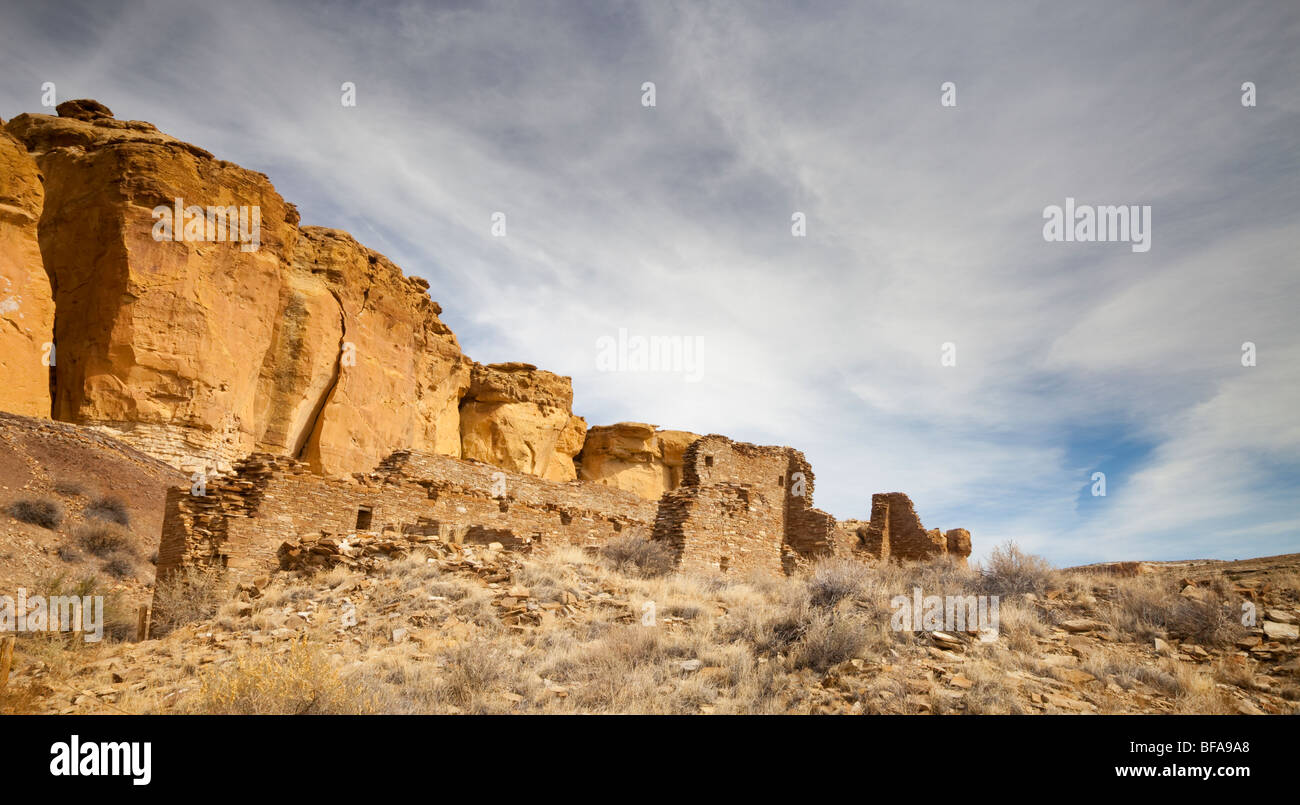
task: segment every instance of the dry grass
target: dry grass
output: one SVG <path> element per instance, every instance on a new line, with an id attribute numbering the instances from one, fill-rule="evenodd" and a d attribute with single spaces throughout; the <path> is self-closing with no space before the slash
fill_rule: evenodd
<path id="1" fill-rule="evenodd" d="M 191 568 L 171 574 L 155 585 L 151 632 L 155 635 L 164 635 L 180 626 L 213 617 L 226 596 L 228 585 L 223 575 L 215 569 L 200 569 Z"/>
<path id="2" fill-rule="evenodd" d="M 375 712 L 363 692 L 346 684 L 338 670 L 320 648 L 301 640 L 291 644 L 287 652 L 278 655 L 252 652 L 241 655 L 226 667 L 201 674 L 197 695 L 188 704 L 198 713 L 232 715 L 362 714 Z"/>
<path id="3" fill-rule="evenodd" d="M 1233 712 L 1254 683 L 1238 662 L 1197 665 L 1153 656 L 1150 646 L 1135 646 L 1137 629 L 1204 628 L 1184 614 L 1188 597 L 1142 578 L 1113 580 L 1059 573 L 1009 546 L 990 567 L 968 569 L 952 562 L 870 564 L 828 560 L 795 577 L 649 572 L 635 562 L 566 547 L 521 558 L 507 582 L 440 568 L 423 553 L 389 561 L 364 574 L 344 568 L 275 576 L 271 584 L 235 602 L 227 597 L 218 576 L 175 577 L 159 591 L 160 631 L 194 620 L 209 622 L 199 630 L 225 633 L 228 650 L 213 647 L 222 637 L 194 640 L 190 629 L 155 644 L 176 652 L 161 660 L 174 698 L 162 698 L 151 689 L 124 697 L 120 706 L 151 712 L 287 713 L 640 713 L 651 714 L 853 712 L 1010 714 L 1071 709 L 1030 698 L 1030 692 L 1078 695 L 1079 709 L 1127 712 L 1141 696 L 1172 712 Z M 917 588 L 940 597 L 1000 589 L 1000 636 L 991 644 L 965 637 L 965 649 L 941 651 L 929 637 L 891 629 L 891 599 Z M 1083 615 L 1113 618 L 1124 641 L 1094 640 L 1094 648 L 1073 649 L 1080 637 L 1066 637 L 1048 624 Z M 343 605 L 355 606 L 356 622 L 343 628 L 338 617 Z M 1066 668 L 1081 668 L 1098 679 L 1079 684 Z M 520 626 L 513 619 L 526 608 L 535 625 Z M 264 637 L 249 645 L 254 628 Z"/>

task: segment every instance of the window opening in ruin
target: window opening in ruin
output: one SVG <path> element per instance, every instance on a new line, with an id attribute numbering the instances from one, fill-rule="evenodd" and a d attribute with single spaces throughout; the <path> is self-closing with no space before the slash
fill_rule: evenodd
<path id="1" fill-rule="evenodd" d="M 713 456 L 705 456 L 705 466 L 709 467 L 713 467 Z"/>
<path id="2" fill-rule="evenodd" d="M 614 532 L 621 532 L 622 528 L 622 524 L 620 521 L 611 519 L 610 521 L 612 525 Z"/>
<path id="3" fill-rule="evenodd" d="M 508 512 L 509 508 L 508 502 L 502 499 L 499 503 L 499 512 Z"/>
<path id="4" fill-rule="evenodd" d="M 562 511 L 560 514 L 560 520 L 562 525 L 567 525 L 571 524 L 572 520 L 572 516 L 567 512 Z"/>
<path id="5" fill-rule="evenodd" d="M 778 479 L 778 486 L 783 488 L 784 486 L 784 476 L 779 476 Z"/>
<path id="6" fill-rule="evenodd" d="M 366 531 L 371 530 L 373 514 L 372 508 L 367 506 L 363 506 L 358 509 L 356 524 L 356 530 L 361 531 Z"/>

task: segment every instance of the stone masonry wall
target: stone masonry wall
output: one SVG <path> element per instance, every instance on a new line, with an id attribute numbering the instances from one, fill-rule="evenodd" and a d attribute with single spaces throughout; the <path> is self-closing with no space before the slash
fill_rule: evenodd
<path id="1" fill-rule="evenodd" d="M 202 497 L 183 487 L 169 491 L 157 569 L 160 579 L 184 566 L 228 568 L 235 577 L 257 577 L 277 567 L 276 552 L 282 542 L 300 537 L 343 536 L 359 533 L 418 533 L 458 542 L 500 542 L 515 549 L 548 544 L 596 545 L 623 532 L 649 536 L 655 505 L 629 492 L 582 482 L 559 484 L 477 463 L 438 455 L 398 452 L 386 459 L 375 472 L 346 479 L 326 478 L 309 473 L 307 466 L 290 458 L 258 454 L 238 464 L 234 475 L 211 481 Z"/>
<path id="2" fill-rule="evenodd" d="M 926 560 L 947 554 L 964 565 L 971 551 L 970 534 L 964 529 L 954 529 L 942 534 L 938 529 L 925 530 L 909 497 L 901 492 L 873 494 L 870 524 L 856 529 L 860 541 L 857 548 L 880 559 L 913 560 Z"/>
<path id="3" fill-rule="evenodd" d="M 710 435 L 693 442 L 683 456 L 683 486 L 662 496 L 653 538 L 668 541 L 678 554 L 679 566 L 685 569 L 780 573 L 789 573 L 813 558 L 833 551 L 834 518 L 812 507 L 813 476 L 808 462 L 800 452 L 787 447 L 760 446 L 735 442 L 720 435 Z"/>

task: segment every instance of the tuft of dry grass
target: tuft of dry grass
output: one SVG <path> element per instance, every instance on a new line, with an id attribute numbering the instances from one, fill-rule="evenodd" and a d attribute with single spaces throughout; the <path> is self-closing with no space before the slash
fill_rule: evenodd
<path id="1" fill-rule="evenodd" d="M 339 671 L 319 647 L 298 639 L 283 654 L 247 653 L 240 655 L 227 666 L 201 674 L 198 693 L 187 702 L 194 712 L 225 715 L 242 715 L 365 714 L 378 712 L 364 689 L 348 685 Z"/>
<path id="2" fill-rule="evenodd" d="M 228 583 L 223 574 L 216 569 L 185 568 L 168 576 L 157 582 L 155 588 L 151 630 L 154 635 L 164 635 L 181 626 L 215 616 L 222 601 L 227 598 Z"/>

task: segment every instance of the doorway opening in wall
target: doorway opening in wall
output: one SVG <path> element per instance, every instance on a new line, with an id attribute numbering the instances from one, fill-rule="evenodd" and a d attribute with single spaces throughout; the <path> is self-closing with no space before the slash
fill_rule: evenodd
<path id="1" fill-rule="evenodd" d="M 713 466 L 713 456 L 705 456 L 705 464 L 708 468 Z"/>
<path id="2" fill-rule="evenodd" d="M 373 514 L 372 507 L 366 506 L 361 506 L 358 510 L 356 525 L 356 531 L 366 531 L 371 530 Z"/>

